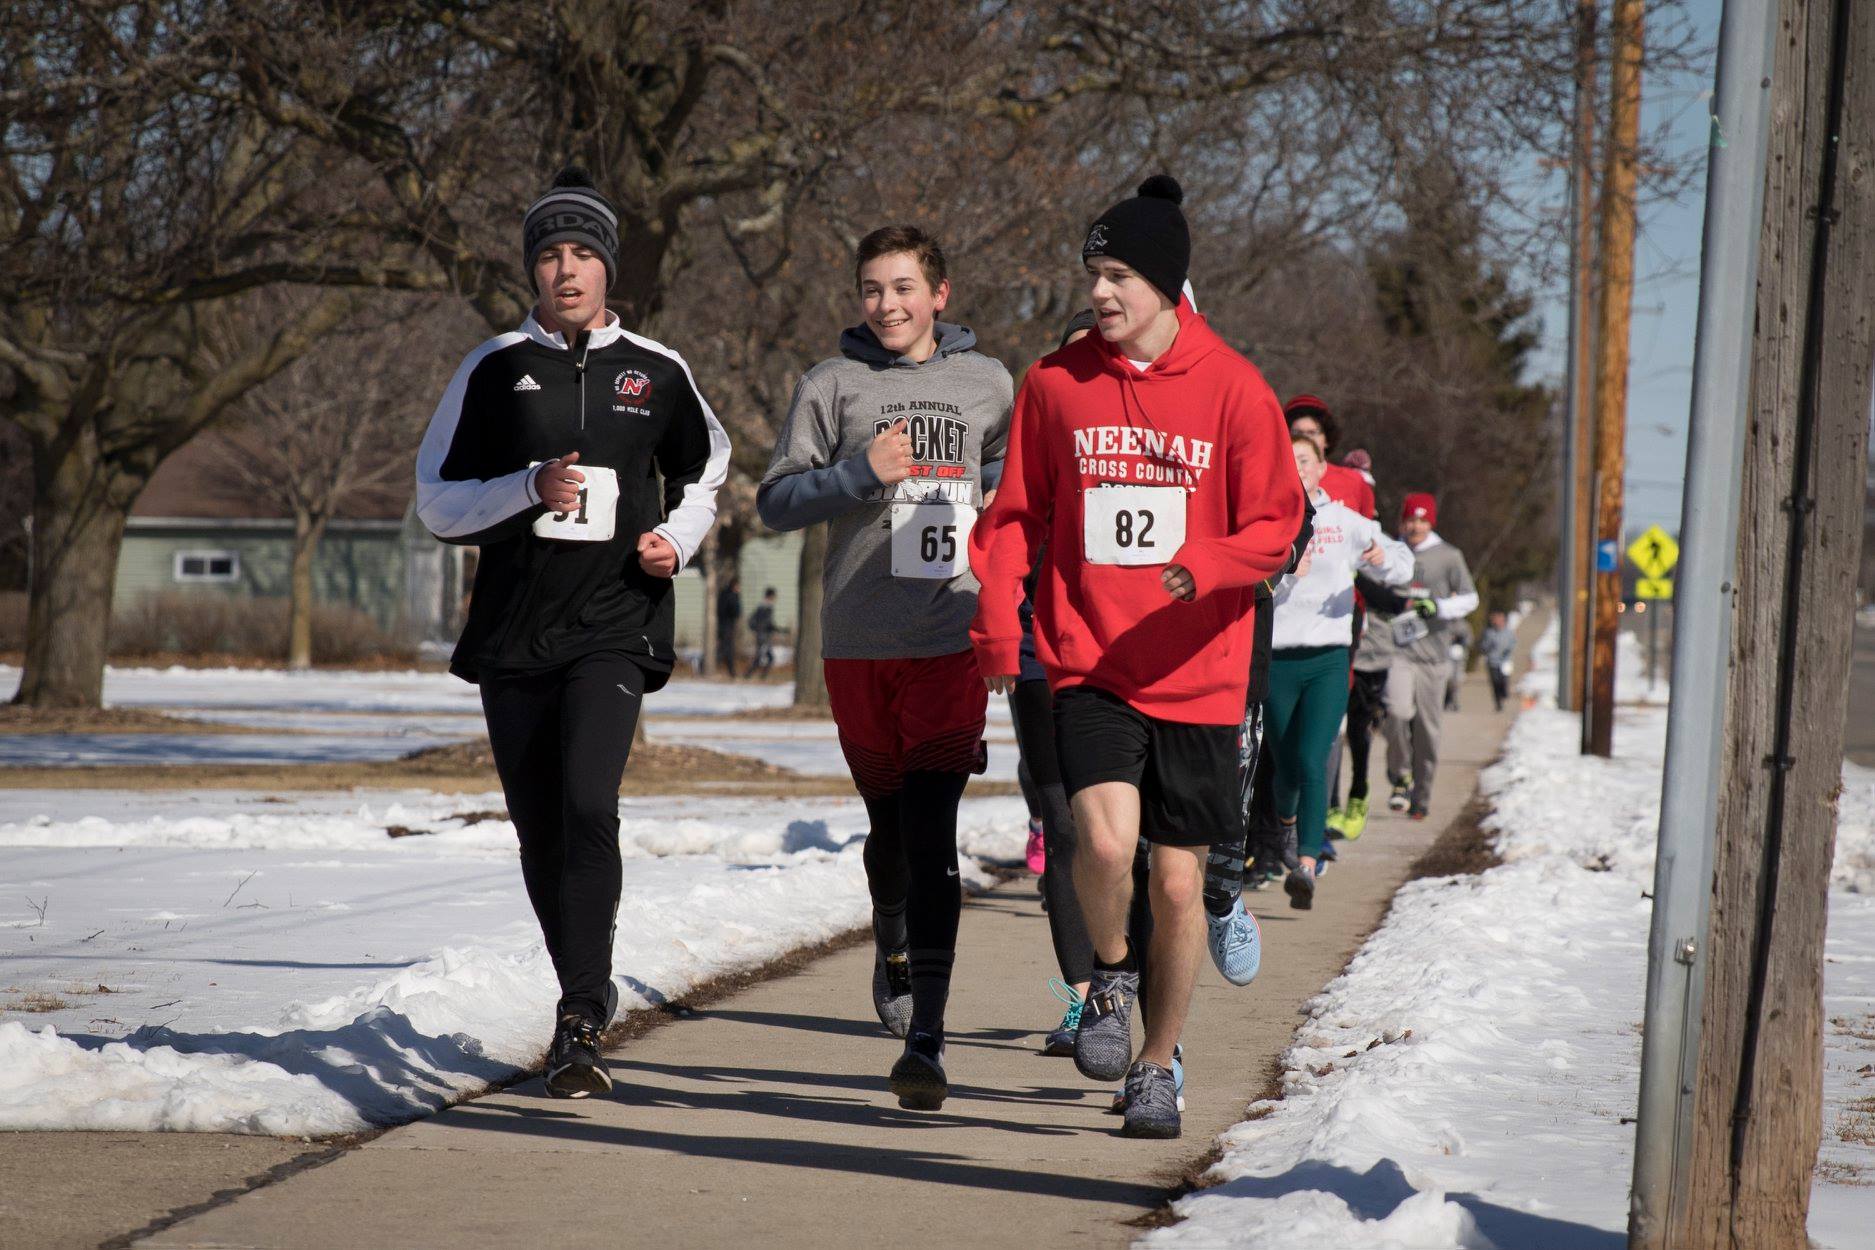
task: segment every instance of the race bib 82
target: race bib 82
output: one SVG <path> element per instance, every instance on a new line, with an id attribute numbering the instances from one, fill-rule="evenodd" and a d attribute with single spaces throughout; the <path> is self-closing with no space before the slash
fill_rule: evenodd
<path id="1" fill-rule="evenodd" d="M 1179 486 L 1104 485 L 1087 490 L 1083 497 L 1084 529 L 1084 558 L 1091 564 L 1127 566 L 1161 565 L 1169 562 L 1185 541 L 1187 492 Z"/>

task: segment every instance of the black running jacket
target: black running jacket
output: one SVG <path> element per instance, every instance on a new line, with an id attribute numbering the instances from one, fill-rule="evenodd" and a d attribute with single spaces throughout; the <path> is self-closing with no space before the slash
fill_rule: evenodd
<path id="1" fill-rule="evenodd" d="M 473 350 L 458 368 L 431 420 L 416 463 L 417 515 L 444 542 L 480 546 L 468 618 L 450 669 L 471 683 L 503 673 L 539 672 L 603 649 L 627 652 L 647 670 L 649 691 L 665 683 L 674 661 L 672 580 L 644 573 L 635 554 L 640 535 L 655 530 L 677 550 L 680 572 L 694 556 L 716 518 L 716 493 L 727 475 L 729 439 L 678 353 L 611 323 L 567 342 L 529 317 L 519 330 L 494 337 Z M 615 533 L 607 542 L 567 542 L 535 536 L 532 526 L 547 511 L 534 489 L 535 464 L 578 450 L 578 466 L 614 469 L 620 481 Z"/>

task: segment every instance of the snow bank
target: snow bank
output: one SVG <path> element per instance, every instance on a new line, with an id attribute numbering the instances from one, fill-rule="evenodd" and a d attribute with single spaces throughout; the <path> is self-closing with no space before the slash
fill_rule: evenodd
<path id="1" fill-rule="evenodd" d="M 0 1129 L 178 1130 L 310 1135 L 351 1132 L 425 1115 L 539 1061 L 558 991 L 522 893 L 507 821 L 462 819 L 496 796 L 432 797 L 346 811 L 343 796 L 309 796 L 268 815 L 226 810 L 118 821 L 69 813 L 70 795 L 35 817 L 0 825 L 12 853 L 0 863 L 0 951 L 8 969 L 0 991 Z M 694 799 L 622 802 L 627 868 L 613 961 L 624 1010 L 670 1001 L 722 974 L 760 964 L 862 925 L 870 911 L 861 859 L 866 815 L 856 800 L 759 801 Z M 1019 798 L 966 800 L 961 838 L 978 857 L 1017 859 L 1026 827 Z M 394 819 L 435 832 L 391 840 L 384 826 Z M 0 815 L 32 803 L 31 793 L 0 799 Z M 354 980 L 367 967 L 389 970 L 364 987 Z M 988 878 L 973 859 L 965 876 L 980 885 Z M 40 1006 L 6 1001 L 30 991 Z M 295 859 L 309 849 L 337 858 Z"/>
<path id="2" fill-rule="evenodd" d="M 1505 864 L 1478 876 L 1415 881 L 1399 891 L 1386 922 L 1316 1000 L 1283 1061 L 1282 1098 L 1253 1105 L 1250 1118 L 1222 1135 L 1225 1156 L 1210 1175 L 1218 1183 L 1175 1204 L 1185 1222 L 1145 1236 L 1148 1245 L 1475 1247 L 1618 1250 L 1624 1243 L 1637 1085 L 1652 874 L 1666 714 L 1664 706 L 1626 706 L 1618 713 L 1613 761 L 1579 756 L 1579 721 L 1553 708 L 1555 644 L 1552 628 L 1523 687 L 1541 703 L 1521 715 L 1480 784 L 1495 808 L 1487 823 Z M 1875 1156 L 1858 1103 L 1874 1093 L 1875 897 L 1865 897 L 1875 873 L 1875 771 L 1845 765 L 1826 971 L 1825 1142 L 1812 1201 L 1811 1236 L 1819 1246 L 1860 1246 L 1875 1209 Z"/>

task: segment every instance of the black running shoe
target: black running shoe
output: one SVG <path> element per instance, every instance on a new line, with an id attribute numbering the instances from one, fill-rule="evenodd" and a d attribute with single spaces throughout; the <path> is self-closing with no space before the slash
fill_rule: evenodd
<path id="1" fill-rule="evenodd" d="M 1298 868 L 1290 872 L 1285 879 L 1284 887 L 1293 909 L 1304 910 L 1311 910 L 1316 887 L 1314 875 L 1306 869 Z"/>
<path id="2" fill-rule="evenodd" d="M 1429 812 L 1428 807 L 1416 803 L 1411 805 L 1407 812 L 1409 819 L 1416 821 L 1422 821 L 1428 818 Z"/>
<path id="3" fill-rule="evenodd" d="M 547 1057 L 546 1072 L 546 1087 L 550 1097 L 579 1098 L 610 1092 L 613 1084 L 599 1051 L 599 1026 L 582 1015 L 568 1013 L 560 1019 Z"/>
<path id="4" fill-rule="evenodd" d="M 907 1039 L 903 1053 L 889 1073 L 889 1089 L 898 1098 L 901 1108 L 919 1110 L 939 1110 L 948 1095 L 948 1080 L 943 1066 L 944 1046 L 942 1035 L 914 1030 Z"/>
<path id="5" fill-rule="evenodd" d="M 1396 812 L 1407 812 L 1411 799 L 1412 779 L 1408 774 L 1391 778 L 1391 790 L 1388 802 L 1389 810 Z"/>

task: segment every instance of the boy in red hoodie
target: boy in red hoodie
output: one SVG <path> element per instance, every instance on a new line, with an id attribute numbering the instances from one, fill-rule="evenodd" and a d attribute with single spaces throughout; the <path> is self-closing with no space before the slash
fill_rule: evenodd
<path id="1" fill-rule="evenodd" d="M 1076 1067 L 1095 1080 L 1127 1079 L 1126 1135 L 1172 1137 L 1181 1131 L 1171 1066 L 1204 945 L 1203 879 L 1206 853 L 1216 832 L 1242 821 L 1237 789 L 1237 734 L 1243 718 L 1253 637 L 1254 587 L 1286 568 L 1305 504 L 1279 404 L 1260 374 L 1180 301 L 1191 246 L 1177 182 L 1161 174 L 1095 221 L 1082 248 L 1099 332 L 1045 357 L 1030 370 L 1019 393 L 1000 492 L 970 538 L 971 565 L 982 586 L 971 636 L 989 688 L 1004 691 L 1019 672 L 1021 586 L 1046 542 L 1033 597 L 1036 650 L 1054 688 L 1058 752 L 1082 842 L 1073 875 L 1096 952 L 1096 966 L 1075 1042 Z M 1146 1044 L 1132 1063 L 1131 1015 L 1139 984 L 1137 960 L 1125 937 L 1134 850 L 1141 831 L 1151 842 L 1152 978 Z"/>

